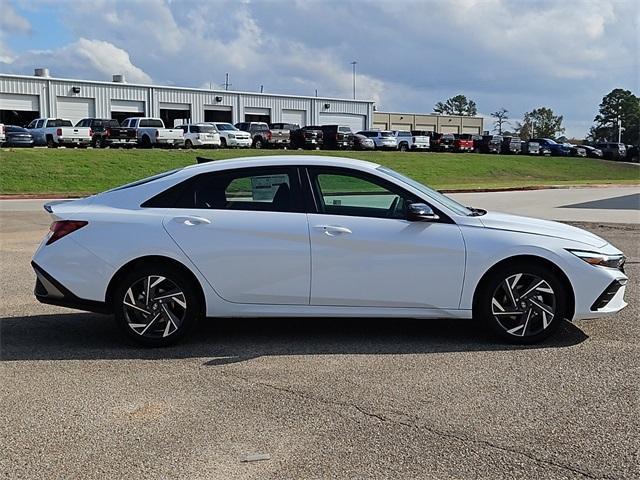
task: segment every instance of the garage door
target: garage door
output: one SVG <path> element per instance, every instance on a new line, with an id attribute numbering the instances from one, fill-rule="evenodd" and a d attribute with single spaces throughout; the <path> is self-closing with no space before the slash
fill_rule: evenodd
<path id="1" fill-rule="evenodd" d="M 412 129 L 412 125 L 410 124 L 403 124 L 395 123 L 391 125 L 391 130 L 402 131 L 411 131 Z"/>
<path id="2" fill-rule="evenodd" d="M 376 130 L 387 130 L 387 123 L 383 123 L 377 122 L 375 124 L 374 122 L 373 129 Z"/>
<path id="3" fill-rule="evenodd" d="M 57 97 L 57 117 L 63 119 L 68 119 L 75 125 L 80 120 L 84 118 L 95 117 L 95 110 L 94 99 L 71 97 Z"/>
<path id="4" fill-rule="evenodd" d="M 436 125 L 434 124 L 417 124 L 416 126 L 416 130 L 425 131 L 431 131 L 435 132 L 436 130 Z"/>
<path id="5" fill-rule="evenodd" d="M 306 111 L 302 110 L 290 110 L 282 109 L 282 122 L 287 123 L 296 124 L 302 127 L 306 126 Z"/>
<path id="6" fill-rule="evenodd" d="M 145 114 L 145 102 L 143 101 L 117 100 L 113 99 L 111 101 L 111 111 L 120 112 L 132 113 L 136 113 Z"/>
<path id="7" fill-rule="evenodd" d="M 39 95 L 22 95 L 16 94 L 0 93 L 0 110 L 30 111 L 39 111 Z"/>
<path id="8" fill-rule="evenodd" d="M 441 126 L 440 131 L 440 133 L 451 133 L 455 134 L 459 133 L 459 129 L 458 126 Z"/>
<path id="9" fill-rule="evenodd" d="M 463 126 L 462 133 L 471 134 L 480 134 L 480 127 L 464 127 Z"/>
<path id="10" fill-rule="evenodd" d="M 361 115 L 345 114 L 336 114 L 320 113 L 319 116 L 320 125 L 335 125 L 348 126 L 355 132 L 366 129 L 365 116 Z"/>

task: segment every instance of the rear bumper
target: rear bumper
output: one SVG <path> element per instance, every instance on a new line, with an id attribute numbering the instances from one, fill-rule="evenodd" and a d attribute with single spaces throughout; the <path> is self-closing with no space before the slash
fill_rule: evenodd
<path id="1" fill-rule="evenodd" d="M 110 314 L 110 310 L 105 302 L 96 301 L 83 299 L 78 297 L 34 262 L 32 260 L 31 264 L 37 276 L 34 292 L 36 299 L 41 303 L 59 306 L 98 313 Z"/>
<path id="2" fill-rule="evenodd" d="M 251 139 L 247 139 L 227 138 L 226 140 L 227 146 L 232 147 L 251 147 L 252 141 L 251 143 Z"/>

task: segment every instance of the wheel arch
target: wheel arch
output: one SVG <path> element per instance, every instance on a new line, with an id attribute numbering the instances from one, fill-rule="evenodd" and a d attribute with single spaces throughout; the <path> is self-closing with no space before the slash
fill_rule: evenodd
<path id="1" fill-rule="evenodd" d="M 157 265 L 160 263 L 180 270 L 190 277 L 197 289 L 196 293 L 201 301 L 202 315 L 204 316 L 206 312 L 206 298 L 201 284 L 196 275 L 189 268 L 179 261 L 169 257 L 158 255 L 149 255 L 134 259 L 123 265 L 112 277 L 107 288 L 105 298 L 105 302 L 108 308 L 111 308 L 114 292 L 120 281 L 130 272 L 137 268 L 148 265 Z"/>
<path id="2" fill-rule="evenodd" d="M 498 270 L 507 266 L 518 264 L 534 264 L 541 265 L 552 270 L 558 277 L 568 292 L 567 318 L 571 320 L 575 313 L 575 293 L 572 285 L 568 277 L 562 269 L 555 263 L 545 258 L 534 255 L 517 255 L 505 258 L 496 263 L 485 272 L 477 284 L 474 291 L 472 305 L 473 312 L 476 312 L 477 308 L 478 296 L 487 280 Z"/>

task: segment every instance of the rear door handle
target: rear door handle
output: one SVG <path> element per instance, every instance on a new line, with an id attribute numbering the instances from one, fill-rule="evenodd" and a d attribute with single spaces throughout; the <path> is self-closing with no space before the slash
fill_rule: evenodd
<path id="1" fill-rule="evenodd" d="M 194 216 L 179 216 L 173 218 L 173 221 L 182 224 L 189 226 L 193 226 L 206 224 L 210 224 L 211 222 L 210 220 L 202 217 Z"/>
<path id="2" fill-rule="evenodd" d="M 325 225 L 318 225 L 313 228 L 321 230 L 328 236 L 334 236 L 344 234 L 350 234 L 353 232 L 348 228 L 343 226 Z"/>

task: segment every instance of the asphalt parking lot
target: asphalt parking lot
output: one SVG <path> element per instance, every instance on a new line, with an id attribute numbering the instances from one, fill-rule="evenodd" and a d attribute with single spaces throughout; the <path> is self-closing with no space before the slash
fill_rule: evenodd
<path id="1" fill-rule="evenodd" d="M 638 224 L 580 224 L 610 241 L 628 254 L 628 307 L 613 317 L 564 325 L 558 337 L 540 345 L 524 348 L 495 343 L 472 321 L 362 320 L 213 320 L 201 323 L 185 343 L 163 350 L 144 350 L 127 343 L 114 328 L 112 318 L 37 304 L 32 295 L 34 277 L 29 266 L 30 257 L 49 225 L 49 218 L 42 212 L 1 209 L 0 258 L 0 336 L 0 402 L 0 472 L 7 478 L 191 478 L 195 479 L 370 478 L 546 478 L 640 478 L 640 245 Z M 242 463 L 245 454 L 269 454 L 269 460 Z"/>

